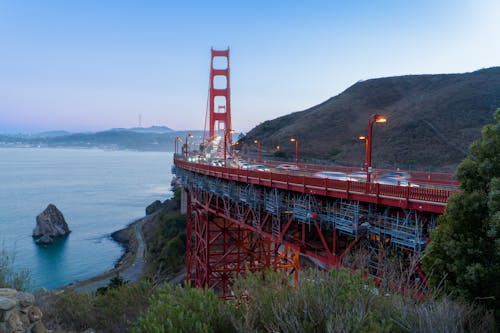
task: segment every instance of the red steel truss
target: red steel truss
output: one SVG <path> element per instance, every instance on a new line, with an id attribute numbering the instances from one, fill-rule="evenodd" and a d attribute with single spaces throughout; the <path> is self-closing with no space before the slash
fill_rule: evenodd
<path id="1" fill-rule="evenodd" d="M 296 284 L 298 280 L 299 258 L 299 252 L 277 240 L 255 232 L 240 220 L 245 217 L 255 219 L 254 212 L 241 205 L 234 206 L 231 202 L 212 193 L 190 189 L 188 193 L 187 218 L 187 247 L 186 251 L 187 269 L 187 275 L 186 279 L 196 286 L 215 290 L 223 298 L 229 298 L 235 296 L 231 293 L 230 285 L 234 278 L 248 271 L 254 272 L 263 270 L 267 268 L 293 275 Z"/>

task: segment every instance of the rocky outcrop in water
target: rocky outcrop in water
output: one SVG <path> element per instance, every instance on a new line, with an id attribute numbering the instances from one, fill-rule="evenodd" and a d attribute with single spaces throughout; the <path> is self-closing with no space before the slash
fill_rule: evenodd
<path id="1" fill-rule="evenodd" d="M 55 237 L 65 236 L 71 232 L 67 224 L 63 215 L 57 207 L 53 204 L 49 204 L 43 212 L 37 216 L 36 221 L 37 225 L 33 231 L 33 236 L 36 240 L 37 244 L 41 244 L 44 245 L 53 243 Z"/>
<path id="2" fill-rule="evenodd" d="M 42 310 L 33 304 L 35 299 L 32 294 L 20 292 L 14 289 L 0 288 L 0 333 L 46 333 L 48 332 L 41 321 L 42 315 Z"/>

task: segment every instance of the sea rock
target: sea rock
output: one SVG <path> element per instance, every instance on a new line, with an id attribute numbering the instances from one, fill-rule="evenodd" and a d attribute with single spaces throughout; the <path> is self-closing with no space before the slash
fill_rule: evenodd
<path id="1" fill-rule="evenodd" d="M 49 204 L 43 212 L 37 216 L 36 221 L 37 225 L 33 231 L 33 236 L 39 244 L 49 244 L 53 242 L 53 238 L 56 237 L 64 236 L 70 233 L 70 230 L 65 220 L 63 215 L 57 207 L 53 204 Z"/>
<path id="2" fill-rule="evenodd" d="M 46 234 L 40 237 L 41 238 L 36 239 L 36 243 L 42 245 L 47 245 L 52 244 L 54 240 L 53 239 L 52 237 Z"/>

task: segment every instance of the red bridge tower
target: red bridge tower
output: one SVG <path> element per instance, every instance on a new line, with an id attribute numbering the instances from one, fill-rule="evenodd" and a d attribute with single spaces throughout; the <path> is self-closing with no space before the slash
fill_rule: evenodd
<path id="1" fill-rule="evenodd" d="M 211 49 L 210 89 L 209 93 L 210 105 L 210 119 L 209 140 L 213 139 L 216 130 L 222 130 L 231 129 L 231 114 L 230 91 L 230 81 L 229 48 L 226 50 L 217 50 Z M 231 136 L 228 137 L 229 143 L 230 145 L 232 143 Z"/>

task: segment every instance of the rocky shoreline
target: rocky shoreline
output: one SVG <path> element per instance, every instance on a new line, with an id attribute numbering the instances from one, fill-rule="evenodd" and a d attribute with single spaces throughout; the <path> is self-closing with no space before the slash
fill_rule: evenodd
<path id="1" fill-rule="evenodd" d="M 124 248 L 124 252 L 120 258 L 116 261 L 113 269 L 84 280 L 74 282 L 59 289 L 63 292 L 69 290 L 82 291 L 86 292 L 89 286 L 102 284 L 102 286 L 106 286 L 110 279 L 119 274 L 132 265 L 137 253 L 137 239 L 134 230 L 137 224 L 143 222 L 146 217 L 141 218 L 136 220 L 128 225 L 124 228 L 116 231 L 111 234 L 110 237 Z"/>
<path id="2" fill-rule="evenodd" d="M 131 234 L 133 234 L 133 229 L 135 224 L 139 222 L 143 218 L 141 218 L 126 226 L 125 228 L 115 231 L 110 235 L 111 239 L 119 244 L 124 248 L 124 252 L 121 256 L 115 263 L 114 267 L 116 270 L 128 262 L 134 254 L 134 250 L 136 245 L 135 237 L 131 237 Z"/>
<path id="3" fill-rule="evenodd" d="M 119 274 L 123 278 L 127 281 L 133 282 L 138 281 L 145 271 L 145 257 L 147 250 L 147 245 L 144 239 L 144 228 L 151 224 L 154 224 L 158 215 L 165 211 L 168 211 L 168 202 L 172 199 L 168 199 L 164 202 L 156 201 L 146 208 L 146 215 L 132 222 L 125 227 L 110 234 L 111 239 L 112 239 L 123 247 L 124 251 L 120 257 L 115 263 L 113 269 L 84 280 L 74 282 L 59 289 L 58 292 L 63 292 L 68 290 L 72 290 L 80 292 L 92 292 L 101 287 L 107 286 L 109 280 Z"/>

